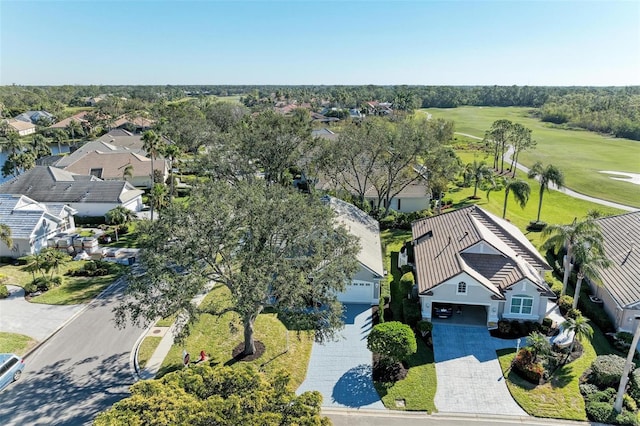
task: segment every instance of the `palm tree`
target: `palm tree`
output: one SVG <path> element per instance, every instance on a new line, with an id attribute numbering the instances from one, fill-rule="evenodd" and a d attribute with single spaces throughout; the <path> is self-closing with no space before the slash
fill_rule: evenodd
<path id="1" fill-rule="evenodd" d="M 37 159 L 51 154 L 51 150 L 47 140 L 44 136 L 40 134 L 35 134 L 31 146 L 31 150 L 34 154 Z"/>
<path id="2" fill-rule="evenodd" d="M 13 247 L 12 233 L 11 229 L 8 225 L 1 223 L 0 224 L 0 241 L 5 243 L 6 246 L 10 249 L 14 248 Z"/>
<path id="3" fill-rule="evenodd" d="M 124 167 L 123 172 L 123 180 L 133 179 L 133 171 L 134 170 L 133 165 L 129 164 L 128 164 Z"/>
<path id="4" fill-rule="evenodd" d="M 169 192 L 170 200 L 172 200 L 174 195 L 175 190 L 174 185 L 174 174 L 173 176 L 174 163 L 178 157 L 181 153 L 180 149 L 177 145 L 173 144 L 167 144 L 164 148 L 164 156 L 169 159 L 170 173 L 170 190 Z"/>
<path id="5" fill-rule="evenodd" d="M 11 174 L 11 167 L 13 170 L 13 175 L 16 176 L 18 175 L 18 167 L 15 160 L 20 152 L 22 152 L 23 144 L 19 137 L 18 133 L 14 131 L 10 131 L 6 133 L 5 138 L 6 141 L 3 146 L 2 150 L 9 153 L 8 158 L 12 158 L 14 160 L 8 165 L 5 176 Z"/>
<path id="6" fill-rule="evenodd" d="M 564 274 L 561 295 L 565 294 L 572 266 L 571 262 L 573 258 L 574 247 L 578 245 L 588 245 L 602 251 L 603 242 L 604 240 L 599 226 L 591 217 L 581 221 L 574 220 L 571 224 L 565 225 L 547 225 L 541 234 L 548 237 L 541 247 L 544 250 L 553 249 L 557 254 L 563 247 L 567 250 L 563 262 Z"/>
<path id="7" fill-rule="evenodd" d="M 151 179 L 149 188 L 153 191 L 154 183 L 154 159 L 158 156 L 160 149 L 160 139 L 158 135 L 151 130 L 149 130 L 144 132 L 142 137 L 143 145 L 143 149 L 147 152 L 147 156 L 151 157 L 151 171 L 150 175 Z M 153 220 L 154 212 L 153 204 L 152 202 L 151 213 L 151 220 Z"/>
<path id="8" fill-rule="evenodd" d="M 589 323 L 589 320 L 585 317 L 581 315 L 575 318 L 569 318 L 564 322 L 562 324 L 563 329 L 568 331 L 569 333 L 573 332 L 574 336 L 568 352 L 569 356 L 573 350 L 575 345 L 576 339 L 582 341 L 586 337 L 591 338 L 593 334 L 593 330 Z"/>
<path id="9" fill-rule="evenodd" d="M 546 354 L 550 353 L 551 349 L 551 345 L 549 341 L 546 336 L 539 332 L 532 332 L 527 338 L 527 343 L 533 353 L 533 362 L 537 362 L 537 356 Z"/>
<path id="10" fill-rule="evenodd" d="M 52 271 L 50 278 L 53 279 L 53 272 L 59 272 L 59 268 L 69 262 L 70 258 L 68 254 L 58 250 L 54 248 L 45 248 L 40 252 L 44 260 L 41 266 L 46 272 Z"/>
<path id="11" fill-rule="evenodd" d="M 488 180 L 493 176 L 493 172 L 484 161 L 478 163 L 475 159 L 473 163 L 469 163 L 465 168 L 465 173 L 469 173 L 470 180 L 474 183 L 474 192 L 472 198 L 477 200 L 477 190 L 480 184 Z"/>
<path id="12" fill-rule="evenodd" d="M 72 119 L 66 126 L 66 130 L 70 136 L 73 144 L 75 145 L 75 138 L 76 134 L 80 134 L 82 130 L 82 128 L 79 122 L 75 120 Z"/>
<path id="13" fill-rule="evenodd" d="M 530 179 L 535 178 L 539 180 L 540 184 L 539 203 L 536 223 L 540 222 L 540 217 L 543 195 L 545 190 L 549 191 L 549 186 L 551 183 L 555 184 L 558 189 L 564 185 L 564 176 L 561 170 L 550 164 L 544 168 L 541 162 L 536 162 L 529 171 L 528 176 Z"/>
<path id="14" fill-rule="evenodd" d="M 151 210 L 153 213 L 154 208 L 159 211 L 166 206 L 166 200 L 167 190 L 166 185 L 158 183 L 154 185 L 150 193 L 151 206 Z M 153 215 L 151 218 L 153 219 Z"/>
<path id="15" fill-rule="evenodd" d="M 61 146 L 62 142 L 67 140 L 67 136 L 63 129 L 54 129 L 53 130 L 50 134 L 50 135 L 57 144 L 58 148 L 58 155 L 62 155 L 62 151 Z"/>
<path id="16" fill-rule="evenodd" d="M 116 241 L 119 241 L 118 230 L 119 226 L 127 224 L 135 219 L 135 213 L 132 211 L 120 205 L 106 212 L 106 220 L 108 224 L 115 225 L 115 233 Z"/>
<path id="17" fill-rule="evenodd" d="M 512 193 L 514 198 L 523 209 L 526 205 L 530 195 L 531 190 L 530 185 L 526 181 L 519 179 L 511 179 L 505 177 L 503 181 L 505 189 L 505 193 L 503 209 L 503 220 L 506 216 L 507 204 L 509 193 Z"/>
<path id="18" fill-rule="evenodd" d="M 604 254 L 603 246 L 598 244 L 592 246 L 587 242 L 582 242 L 575 247 L 575 258 L 578 265 L 577 281 L 572 308 L 577 308 L 578 300 L 580 295 L 581 287 L 584 277 L 588 276 L 591 281 L 597 285 L 601 281 L 600 271 L 605 268 L 608 268 L 612 263 Z"/>

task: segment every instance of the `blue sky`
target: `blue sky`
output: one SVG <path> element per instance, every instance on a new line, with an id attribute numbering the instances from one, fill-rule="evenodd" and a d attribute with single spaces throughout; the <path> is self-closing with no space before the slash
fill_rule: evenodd
<path id="1" fill-rule="evenodd" d="M 427 1 L 231 1 L 54 1 L 0 0 L 0 84 L 261 84 L 294 85 L 303 84 L 538 85 L 640 85 L 640 1 Z"/>

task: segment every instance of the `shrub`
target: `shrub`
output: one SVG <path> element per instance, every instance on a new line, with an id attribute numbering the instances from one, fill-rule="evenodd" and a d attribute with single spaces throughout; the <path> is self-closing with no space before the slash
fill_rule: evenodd
<path id="1" fill-rule="evenodd" d="M 613 420 L 614 424 L 623 425 L 638 425 L 638 421 L 636 413 L 628 411 L 623 410 L 620 414 L 617 414 Z"/>
<path id="2" fill-rule="evenodd" d="M 619 383 L 624 369 L 625 359 L 616 355 L 601 355 L 596 358 L 591 366 L 591 382 L 602 388 L 611 387 L 616 387 Z"/>
<path id="3" fill-rule="evenodd" d="M 615 332 L 615 328 L 609 316 L 604 309 L 603 305 L 593 304 L 585 294 L 579 300 L 578 306 L 584 316 L 588 317 L 591 321 L 599 327 L 603 333 Z"/>
<path id="4" fill-rule="evenodd" d="M 423 336 L 431 332 L 433 328 L 433 324 L 430 322 L 426 320 L 421 320 L 417 322 L 416 327 L 416 328 Z"/>
<path id="5" fill-rule="evenodd" d="M 579 385 L 579 387 L 580 391 L 584 398 L 586 399 L 592 395 L 600 391 L 598 387 L 595 385 L 591 383 L 583 383 Z"/>
<path id="6" fill-rule="evenodd" d="M 616 333 L 615 338 L 624 342 L 629 345 L 631 345 L 633 338 L 633 334 L 628 332 L 621 331 Z"/>
<path id="7" fill-rule="evenodd" d="M 410 271 L 403 274 L 400 280 L 400 289 L 403 295 L 403 297 L 410 298 L 411 296 L 412 289 L 415 283 L 413 272 Z"/>
<path id="8" fill-rule="evenodd" d="M 569 318 L 575 319 L 581 316 L 582 316 L 582 314 L 580 310 L 571 308 L 573 309 L 569 309 L 566 314 L 566 317 Z"/>
<path id="9" fill-rule="evenodd" d="M 586 413 L 590 420 L 601 423 L 612 423 L 616 417 L 616 413 L 614 409 L 613 404 L 609 402 L 601 402 L 597 401 L 595 402 L 588 402 L 586 405 Z"/>
<path id="10" fill-rule="evenodd" d="M 558 304 L 561 314 L 565 315 L 568 311 L 572 309 L 573 299 L 574 298 L 568 295 L 562 295 L 558 300 Z"/>
<path id="11" fill-rule="evenodd" d="M 392 321 L 379 324 L 373 327 L 367 339 L 367 348 L 372 352 L 397 362 L 402 361 L 417 351 L 417 344 L 415 336 L 410 327 L 397 321 Z"/>
<path id="12" fill-rule="evenodd" d="M 562 282 L 556 278 L 555 277 L 551 271 L 547 271 L 545 275 L 545 281 L 553 293 L 555 293 L 557 297 L 558 296 L 560 295 L 562 288 Z"/>
<path id="13" fill-rule="evenodd" d="M 540 362 L 534 362 L 534 355 L 530 349 L 525 347 L 521 349 L 515 357 L 513 366 L 520 376 L 526 380 L 534 384 L 540 384 L 544 376 L 544 368 Z"/>
<path id="14" fill-rule="evenodd" d="M 409 272 L 413 272 L 413 267 L 410 265 L 404 265 L 400 268 L 403 275 Z"/>
<path id="15" fill-rule="evenodd" d="M 416 325 L 418 321 L 420 321 L 422 317 L 419 303 L 409 299 L 403 299 L 402 305 L 403 309 L 403 318 L 405 323 L 412 327 Z"/>
<path id="16" fill-rule="evenodd" d="M 638 403 L 640 403 L 640 369 L 637 369 L 632 372 L 629 383 L 629 388 L 628 392 L 631 397 Z"/>
<path id="17" fill-rule="evenodd" d="M 553 320 L 550 318 L 547 317 L 543 319 L 541 327 L 541 330 L 545 332 L 546 333 L 552 328 L 553 324 Z"/>
<path id="18" fill-rule="evenodd" d="M 511 334 L 512 330 L 510 321 L 505 320 L 499 320 L 498 323 L 498 331 L 502 334 L 508 335 Z"/>
<path id="19" fill-rule="evenodd" d="M 623 396 L 623 403 L 625 408 L 630 411 L 634 412 L 638 410 L 637 404 L 633 398 L 629 395 L 626 392 Z"/>
<path id="20" fill-rule="evenodd" d="M 7 286 L 3 284 L 1 284 L 0 287 L 0 299 L 3 299 L 9 297 L 9 292 Z"/>

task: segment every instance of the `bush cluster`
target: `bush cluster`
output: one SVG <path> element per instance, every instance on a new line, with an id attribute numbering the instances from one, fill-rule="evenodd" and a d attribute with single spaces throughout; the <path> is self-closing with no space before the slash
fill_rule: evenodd
<path id="1" fill-rule="evenodd" d="M 420 321 L 422 317 L 419 303 L 413 300 L 409 299 L 403 299 L 402 303 L 403 317 L 404 322 L 410 326 L 413 327 Z"/>
<path id="2" fill-rule="evenodd" d="M 566 315 L 568 311 L 572 309 L 573 299 L 574 298 L 568 295 L 562 295 L 558 300 L 558 306 L 562 315 Z"/>
<path id="3" fill-rule="evenodd" d="M 400 290 L 402 291 L 403 297 L 411 298 L 412 289 L 415 283 L 414 274 L 410 271 L 403 274 L 400 280 Z"/>
<path id="4" fill-rule="evenodd" d="M 3 299 L 9 297 L 9 291 L 6 285 L 2 284 L 0 286 L 0 299 Z"/>
<path id="5" fill-rule="evenodd" d="M 617 355 L 602 355 L 597 357 L 592 364 L 590 382 L 601 388 L 616 387 L 619 383 L 624 369 L 625 359 Z"/>
<path id="6" fill-rule="evenodd" d="M 498 321 L 498 326 L 496 334 L 500 337 L 509 338 L 518 338 L 527 336 L 533 332 L 548 332 L 548 328 L 545 330 L 544 326 L 537 322 L 533 321 L 504 320 L 503 319 Z"/>
<path id="7" fill-rule="evenodd" d="M 110 262 L 100 261 L 95 261 L 91 260 L 86 262 L 82 268 L 75 270 L 71 270 L 67 272 L 67 275 L 72 276 L 84 276 L 88 277 L 103 276 L 108 275 L 113 272 L 113 266 Z"/>
<path id="8" fill-rule="evenodd" d="M 408 213 L 396 212 L 391 210 L 388 215 L 380 219 L 380 226 L 381 230 L 388 229 L 401 229 L 410 230 L 412 222 L 423 218 L 430 217 L 434 214 L 429 210 L 428 209 L 420 211 Z M 376 217 L 375 212 L 372 212 L 372 216 Z"/>
<path id="9" fill-rule="evenodd" d="M 47 276 L 43 277 L 37 277 L 31 282 L 24 286 L 25 293 L 34 293 L 38 291 L 44 292 L 56 287 L 62 285 L 64 281 L 62 276 L 56 276 L 52 277 Z"/>
<path id="10" fill-rule="evenodd" d="M 540 362 L 533 362 L 534 355 L 530 349 L 526 347 L 521 349 L 515 357 L 513 367 L 520 376 L 526 380 L 534 384 L 540 384 L 544 377 L 545 370 L 543 366 Z"/>

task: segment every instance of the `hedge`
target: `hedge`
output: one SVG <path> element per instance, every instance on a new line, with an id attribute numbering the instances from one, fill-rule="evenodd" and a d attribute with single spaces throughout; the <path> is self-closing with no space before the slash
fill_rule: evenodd
<path id="1" fill-rule="evenodd" d="M 617 387 L 624 371 L 625 359 L 617 355 L 601 355 L 595 359 L 591 366 L 591 376 L 590 381 L 601 388 L 613 387 Z"/>
<path id="2" fill-rule="evenodd" d="M 403 309 L 403 318 L 405 323 L 412 327 L 416 326 L 419 320 L 420 321 L 422 317 L 419 303 L 409 299 L 403 299 L 402 305 Z"/>

